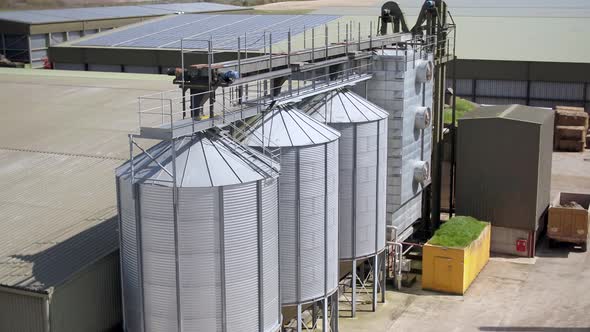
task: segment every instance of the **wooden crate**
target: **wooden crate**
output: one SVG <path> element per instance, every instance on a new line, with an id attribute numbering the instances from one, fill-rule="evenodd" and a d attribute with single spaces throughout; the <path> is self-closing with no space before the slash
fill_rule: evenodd
<path id="1" fill-rule="evenodd" d="M 579 112 L 585 112 L 585 111 L 584 107 L 565 106 L 564 106 L 555 106 L 555 109 L 558 110 L 570 111 Z"/>
<path id="2" fill-rule="evenodd" d="M 588 127 L 588 119 L 589 117 L 587 113 L 583 111 L 579 111 L 561 110 L 558 109 L 556 112 L 555 122 L 556 126 L 583 126 L 587 131 Z"/>
<path id="3" fill-rule="evenodd" d="M 465 248 L 451 248 L 434 245 L 427 243 L 423 249 L 423 263 L 422 288 L 425 289 L 460 295 L 464 294 L 474 280 L 489 261 L 490 252 L 491 227 L 489 222 L 478 238 Z"/>
<path id="4" fill-rule="evenodd" d="M 557 151 L 576 152 L 582 152 L 584 149 L 585 143 L 586 142 L 582 141 L 561 140 L 557 142 Z"/>
<path id="5" fill-rule="evenodd" d="M 584 141 L 587 131 L 587 129 L 583 126 L 556 126 L 555 133 L 558 140 L 563 140 Z"/>
<path id="6" fill-rule="evenodd" d="M 550 206 L 547 233 L 549 238 L 559 241 L 580 244 L 585 244 L 588 239 L 588 232 L 590 221 L 590 194 L 570 193 L 559 193 Z M 581 205 L 585 209 L 580 209 L 560 206 L 573 201 Z"/>

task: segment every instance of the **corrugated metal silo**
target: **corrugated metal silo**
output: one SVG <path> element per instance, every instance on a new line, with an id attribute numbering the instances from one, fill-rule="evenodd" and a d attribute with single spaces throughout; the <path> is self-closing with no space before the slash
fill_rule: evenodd
<path id="1" fill-rule="evenodd" d="M 339 238 L 340 278 L 351 287 L 350 303 L 352 317 L 356 315 L 357 291 L 357 282 L 361 281 L 360 287 L 364 289 L 366 277 L 357 278 L 357 267 L 362 263 L 371 265 L 373 286 L 372 309 L 376 310 L 377 290 L 384 285 L 384 279 L 380 278 L 380 263 L 384 268 L 385 257 L 379 258 L 386 245 L 386 202 L 388 113 L 379 107 L 345 88 L 340 88 L 322 96 L 315 97 L 301 105 L 311 117 L 327 124 L 341 133 L 339 148 Z"/>
<path id="2" fill-rule="evenodd" d="M 311 117 L 327 124 L 341 133 L 339 148 L 339 256 L 341 260 L 351 260 L 376 255 L 385 248 L 386 212 L 387 150 L 387 112 L 347 89 L 343 88 L 334 91 L 317 100 L 306 112 Z"/>
<path id="3" fill-rule="evenodd" d="M 278 277 L 278 173 L 269 159 L 254 151 L 243 147 L 226 137 L 214 133 L 203 132 L 171 142 L 164 141 L 117 169 L 117 180 L 121 236 L 121 258 L 126 331 L 276 331 L 280 326 L 279 282 Z M 174 164 L 176 168 L 176 195 L 173 189 Z M 172 150 L 177 155 L 173 161 Z"/>
<path id="4" fill-rule="evenodd" d="M 340 135 L 337 131 L 307 116 L 293 107 L 279 106 L 263 115 L 253 123 L 252 129 L 244 142 L 248 146 L 255 147 L 280 148 L 281 166 L 281 174 L 279 178 L 280 272 L 281 303 L 285 306 L 298 305 L 324 299 L 337 291 L 338 283 L 338 139 Z"/>

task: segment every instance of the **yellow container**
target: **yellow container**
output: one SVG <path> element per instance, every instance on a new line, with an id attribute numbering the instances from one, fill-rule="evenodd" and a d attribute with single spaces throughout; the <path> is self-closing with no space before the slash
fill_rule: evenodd
<path id="1" fill-rule="evenodd" d="M 491 228 L 489 222 L 478 238 L 465 248 L 451 248 L 434 245 L 427 243 L 423 249 L 423 266 L 422 285 L 423 289 L 433 290 L 442 292 L 463 295 L 468 288 L 489 260 L 490 251 Z"/>

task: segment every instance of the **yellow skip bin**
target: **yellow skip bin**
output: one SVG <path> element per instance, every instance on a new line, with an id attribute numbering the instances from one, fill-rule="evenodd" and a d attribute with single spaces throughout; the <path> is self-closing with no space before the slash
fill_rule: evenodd
<path id="1" fill-rule="evenodd" d="M 431 243 L 434 238 L 429 241 L 423 248 L 423 264 L 422 287 L 425 289 L 455 294 L 464 294 L 474 280 L 490 259 L 490 250 L 491 228 L 489 223 L 485 223 L 485 226 L 477 238 L 464 247 L 453 247 L 440 245 Z M 452 219 L 446 223 L 452 222 Z"/>

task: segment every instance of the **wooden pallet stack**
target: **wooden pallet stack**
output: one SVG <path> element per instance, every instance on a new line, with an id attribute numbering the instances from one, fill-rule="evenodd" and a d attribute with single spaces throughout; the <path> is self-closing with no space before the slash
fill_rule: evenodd
<path id="1" fill-rule="evenodd" d="M 556 106 L 555 129 L 554 147 L 556 151 L 566 151 L 579 152 L 583 151 L 586 146 L 590 147 L 589 118 L 588 114 L 584 110 L 584 108 L 563 106 Z"/>

